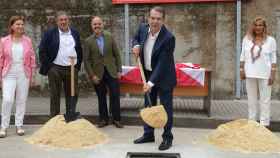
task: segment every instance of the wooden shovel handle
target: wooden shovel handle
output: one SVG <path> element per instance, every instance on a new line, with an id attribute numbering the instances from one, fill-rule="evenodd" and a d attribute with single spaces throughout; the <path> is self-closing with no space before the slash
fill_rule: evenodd
<path id="1" fill-rule="evenodd" d="M 138 57 L 137 60 L 139 66 L 141 77 L 144 85 L 145 83 L 146 85 L 146 78 L 144 73 L 143 66 L 140 60 L 140 57 Z M 150 106 L 151 108 L 152 104 L 151 99 L 149 94 L 151 93 L 147 92 L 145 94 L 147 98 L 149 108 Z"/>
<path id="2" fill-rule="evenodd" d="M 75 57 L 71 57 L 73 56 L 69 57 L 70 58 L 71 70 L 71 75 L 70 73 L 71 77 L 71 96 L 75 96 L 74 81 L 74 65 Z"/>
<path id="3" fill-rule="evenodd" d="M 146 82 L 146 80 L 143 68 L 143 66 L 140 60 L 140 57 L 138 57 L 137 60 L 140 71 L 141 77 L 144 85 Z"/>

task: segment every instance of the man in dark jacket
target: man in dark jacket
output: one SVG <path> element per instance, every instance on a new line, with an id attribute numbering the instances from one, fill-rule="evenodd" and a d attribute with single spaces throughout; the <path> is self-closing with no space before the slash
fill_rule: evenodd
<path id="1" fill-rule="evenodd" d="M 78 72 L 80 69 L 82 61 L 82 50 L 79 33 L 73 28 L 69 27 L 69 17 L 65 12 L 61 11 L 57 13 L 56 20 L 57 26 L 46 31 L 44 34 L 39 47 L 39 56 L 41 65 L 40 70 L 40 74 L 48 76 L 50 91 L 50 108 L 51 116 L 54 116 L 60 113 L 60 94 L 62 85 L 63 85 L 65 94 L 66 104 L 66 116 L 68 116 L 70 120 L 67 121 L 73 120 L 77 117 L 78 113 L 75 112 L 78 95 Z M 70 91 L 71 93 L 70 72 L 70 56 L 75 58 L 74 62 L 75 66 L 74 77 L 74 82 L 75 96 L 71 98 Z"/>
<path id="2" fill-rule="evenodd" d="M 174 58 L 175 38 L 167 29 L 163 24 L 165 13 L 162 7 L 155 7 L 150 10 L 149 20 L 149 24 L 141 24 L 138 31 L 134 37 L 133 46 L 133 53 L 137 56 L 135 57 L 140 57 L 144 70 L 145 75 L 147 79 L 147 83 L 143 87 L 145 93 L 150 92 L 151 101 L 153 106 L 157 104 L 157 95 L 159 94 L 161 104 L 163 105 L 167 113 L 168 117 L 167 123 L 164 128 L 164 131 L 162 135 L 163 140 L 159 147 L 159 150 L 165 150 L 169 149 L 172 145 L 173 136 L 171 131 L 173 124 L 173 102 L 172 104 L 173 96 L 173 90 L 176 85 L 176 78 Z M 154 129 L 146 124 L 144 126 L 144 132 L 143 136 L 135 140 L 134 143 L 138 144 L 150 142 L 154 142 Z M 147 98 L 145 98 L 145 105 L 148 105 Z"/>

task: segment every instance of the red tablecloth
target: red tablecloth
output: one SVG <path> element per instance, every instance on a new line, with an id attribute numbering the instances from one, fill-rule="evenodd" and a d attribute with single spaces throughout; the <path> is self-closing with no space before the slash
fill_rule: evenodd
<path id="1" fill-rule="evenodd" d="M 177 63 L 176 65 L 176 69 L 177 85 L 180 86 L 204 86 L 205 70 L 204 68 L 201 68 L 199 64 L 183 63 Z M 140 72 L 138 67 L 134 66 L 122 66 L 122 76 L 120 80 L 121 83 L 127 83 L 138 84 L 142 84 L 142 82 Z"/>

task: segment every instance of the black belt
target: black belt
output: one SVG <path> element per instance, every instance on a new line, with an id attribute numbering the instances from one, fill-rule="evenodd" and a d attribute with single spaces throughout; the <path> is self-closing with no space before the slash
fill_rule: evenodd
<path id="1" fill-rule="evenodd" d="M 70 69 L 72 67 L 70 66 L 65 66 L 54 64 L 51 65 L 61 69 Z"/>

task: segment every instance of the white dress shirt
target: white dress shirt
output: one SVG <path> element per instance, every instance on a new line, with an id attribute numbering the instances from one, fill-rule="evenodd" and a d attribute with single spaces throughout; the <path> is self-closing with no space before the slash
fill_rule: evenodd
<path id="1" fill-rule="evenodd" d="M 59 29 L 59 48 L 57 56 L 55 60 L 54 59 L 54 64 L 60 65 L 63 66 L 68 66 L 70 65 L 70 61 L 69 57 L 75 57 L 75 59 L 77 58 L 77 54 L 75 48 L 75 41 L 71 33 L 71 32 L 70 28 L 68 32 L 64 32 Z M 74 64 L 78 63 L 77 62 L 77 60 L 75 60 Z"/>
<path id="2" fill-rule="evenodd" d="M 150 30 L 150 28 L 148 32 L 148 37 L 145 43 L 144 48 L 144 65 L 146 70 L 152 71 L 151 62 L 153 48 L 158 36 L 159 32 L 159 31 L 153 35 L 152 34 Z"/>
<path id="3" fill-rule="evenodd" d="M 150 30 L 150 28 L 148 32 L 148 37 L 145 43 L 144 48 L 144 65 L 146 70 L 152 71 L 151 62 L 152 54 L 154 46 L 160 31 L 159 31 L 153 35 L 152 34 Z M 150 81 L 148 81 L 147 84 L 151 87 L 155 86 L 153 85 L 155 84 Z"/>

